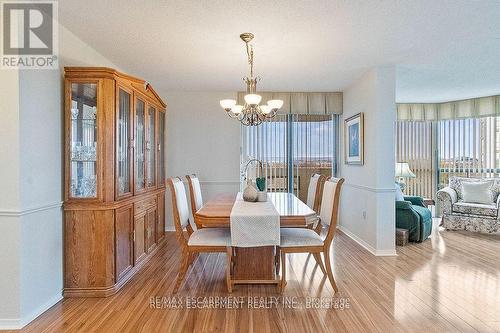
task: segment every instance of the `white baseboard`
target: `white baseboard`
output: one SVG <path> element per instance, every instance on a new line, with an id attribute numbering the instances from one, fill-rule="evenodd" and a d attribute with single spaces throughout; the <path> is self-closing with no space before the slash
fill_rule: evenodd
<path id="1" fill-rule="evenodd" d="M 55 295 L 50 299 L 32 312 L 32 313 L 27 316 L 25 316 L 22 320 L 23 327 L 28 324 L 39 316 L 57 303 L 63 299 L 62 292 L 60 293 Z"/>
<path id="2" fill-rule="evenodd" d="M 30 314 L 22 318 L 16 319 L 0 319 L 0 330 L 14 330 L 21 329 L 57 303 L 63 299 L 62 293 L 57 295 L 56 295 L 40 306 L 36 309 Z"/>
<path id="3" fill-rule="evenodd" d="M 22 322 L 21 319 L 0 319 L 0 330 L 16 330 L 21 329 L 25 326 L 20 323 Z"/>
<path id="4" fill-rule="evenodd" d="M 396 250 L 378 250 L 369 244 L 346 228 L 342 226 L 338 225 L 337 228 L 365 249 L 371 253 L 376 256 L 397 256 Z"/>

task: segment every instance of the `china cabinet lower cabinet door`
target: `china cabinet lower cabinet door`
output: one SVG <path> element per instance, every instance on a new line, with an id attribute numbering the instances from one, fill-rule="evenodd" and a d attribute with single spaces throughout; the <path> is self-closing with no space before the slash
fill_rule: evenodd
<path id="1" fill-rule="evenodd" d="M 134 261 L 133 260 L 133 232 L 134 228 L 133 221 L 133 206 L 131 205 L 117 209 L 115 214 L 116 260 L 116 281 L 118 281 L 127 273 L 132 269 Z"/>
<path id="2" fill-rule="evenodd" d="M 157 204 L 158 210 L 158 217 L 156 229 L 156 242 L 159 243 L 163 238 L 165 234 L 165 194 L 161 192 L 158 196 Z"/>
<path id="3" fill-rule="evenodd" d="M 156 233 L 157 209 L 150 209 L 147 213 L 147 220 L 146 235 L 147 253 L 149 253 L 153 250 L 156 245 L 156 241 L 155 236 L 156 238 Z"/>
<path id="4" fill-rule="evenodd" d="M 134 218 L 134 260 L 135 264 L 137 264 L 146 257 L 146 236 L 145 232 L 147 223 L 147 215 L 145 211 L 143 214 L 137 215 Z"/>

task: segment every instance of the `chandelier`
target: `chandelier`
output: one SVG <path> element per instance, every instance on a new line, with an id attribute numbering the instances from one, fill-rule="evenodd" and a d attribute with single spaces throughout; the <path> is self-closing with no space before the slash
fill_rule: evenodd
<path id="1" fill-rule="evenodd" d="M 283 105 L 283 101 L 278 99 L 268 100 L 266 105 L 260 105 L 262 97 L 256 93 L 256 86 L 258 81 L 260 81 L 260 77 L 254 77 L 253 72 L 253 66 L 254 58 L 253 45 L 249 44 L 255 36 L 251 33 L 243 33 L 239 36 L 245 43 L 249 66 L 249 77 L 242 78 L 247 86 L 247 93 L 244 97 L 244 105 L 237 105 L 236 100 L 230 99 L 226 99 L 220 100 L 220 105 L 231 118 L 237 118 L 244 126 L 256 126 L 262 123 L 266 119 L 273 118 L 277 112 Z"/>

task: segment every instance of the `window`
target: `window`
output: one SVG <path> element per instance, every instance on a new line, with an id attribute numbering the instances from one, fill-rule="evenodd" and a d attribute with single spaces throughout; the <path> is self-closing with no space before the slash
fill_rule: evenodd
<path id="1" fill-rule="evenodd" d="M 406 185 L 405 194 L 412 195 L 417 195 L 429 198 L 433 198 L 436 190 L 437 175 L 435 169 L 435 141 L 436 135 L 433 123 L 429 122 L 414 122 L 403 121 L 397 122 L 396 129 L 396 162 L 408 162 L 410 168 L 416 176 L 416 178 L 405 179 Z"/>
<path id="2" fill-rule="evenodd" d="M 396 126 L 396 160 L 408 162 L 416 177 L 407 181 L 407 194 L 434 198 L 437 189 L 447 186 L 450 176 L 471 177 L 477 178 L 498 176 L 500 172 L 500 117 L 483 117 L 462 119 L 444 120 L 433 122 L 399 121 Z"/>
<path id="3" fill-rule="evenodd" d="M 289 115 L 278 115 L 272 119 L 256 127 L 242 127 L 242 135 L 241 166 L 242 180 L 245 175 L 244 168 L 248 161 L 255 158 L 263 163 L 262 177 L 266 178 L 267 189 L 271 192 L 290 192 L 298 196 L 302 201 L 306 201 L 307 191 L 310 176 L 315 173 L 330 176 L 336 172 L 337 151 L 338 115 L 307 115 L 291 114 Z M 253 178 L 260 173 L 258 166 L 255 162 L 249 166 L 247 173 L 249 178 Z"/>
<path id="4" fill-rule="evenodd" d="M 477 178 L 498 176 L 499 170 L 500 137 L 498 134 L 500 128 L 499 117 L 487 117 L 483 118 L 439 121 L 439 178 L 441 187 L 446 186 L 450 176 L 472 177 Z"/>

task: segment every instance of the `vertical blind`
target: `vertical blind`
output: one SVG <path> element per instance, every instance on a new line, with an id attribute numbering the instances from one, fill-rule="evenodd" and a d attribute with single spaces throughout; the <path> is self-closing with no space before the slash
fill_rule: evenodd
<path id="1" fill-rule="evenodd" d="M 396 127 L 396 160 L 408 162 L 411 169 L 418 177 L 407 180 L 407 194 L 434 198 L 437 189 L 447 186 L 451 176 L 469 177 L 478 178 L 500 176 L 500 167 L 500 117 L 491 117 L 441 120 L 432 122 L 398 121 Z"/>
<path id="2" fill-rule="evenodd" d="M 242 139 L 241 172 L 242 180 L 246 176 L 251 180 L 257 176 L 266 177 L 267 190 L 271 192 L 288 192 L 288 183 L 287 179 L 288 171 L 288 141 L 287 135 L 288 115 L 276 115 L 275 117 L 262 123 L 260 126 L 242 126 Z M 262 162 L 263 168 L 261 175 L 259 168 L 255 164 L 249 165 L 245 176 L 245 169 L 246 165 L 251 159 L 256 159 Z"/>
<path id="3" fill-rule="evenodd" d="M 439 165 L 440 181 L 441 184 L 447 184 L 449 176 L 455 175 L 465 177 L 493 177 L 499 175 L 498 164 L 500 150 L 499 137 L 498 133 L 499 129 L 499 117 L 487 117 L 483 118 L 450 120 L 442 121 L 439 122 L 440 143 L 439 141 L 440 161 Z"/>
<path id="4" fill-rule="evenodd" d="M 434 145 L 435 135 L 433 135 L 433 124 L 430 122 L 411 122 L 401 121 L 396 123 L 396 162 L 407 162 L 410 168 L 416 176 L 415 178 L 406 179 L 406 194 L 411 195 L 417 195 L 433 199 L 436 186 L 437 177 L 434 166 L 435 157 L 434 150 Z"/>
<path id="5" fill-rule="evenodd" d="M 242 128 L 242 152 L 241 156 L 242 166 L 242 180 L 245 175 L 244 168 L 247 161 L 255 158 L 263 163 L 262 177 L 266 177 L 267 189 L 271 192 L 286 192 L 295 193 L 301 200 L 306 201 L 307 192 L 310 176 L 315 173 L 331 176 L 336 168 L 338 115 L 290 114 L 286 115 L 279 115 L 265 122 L 259 126 Z M 251 165 L 248 174 L 249 178 L 254 178 L 259 172 L 257 165 Z"/>

